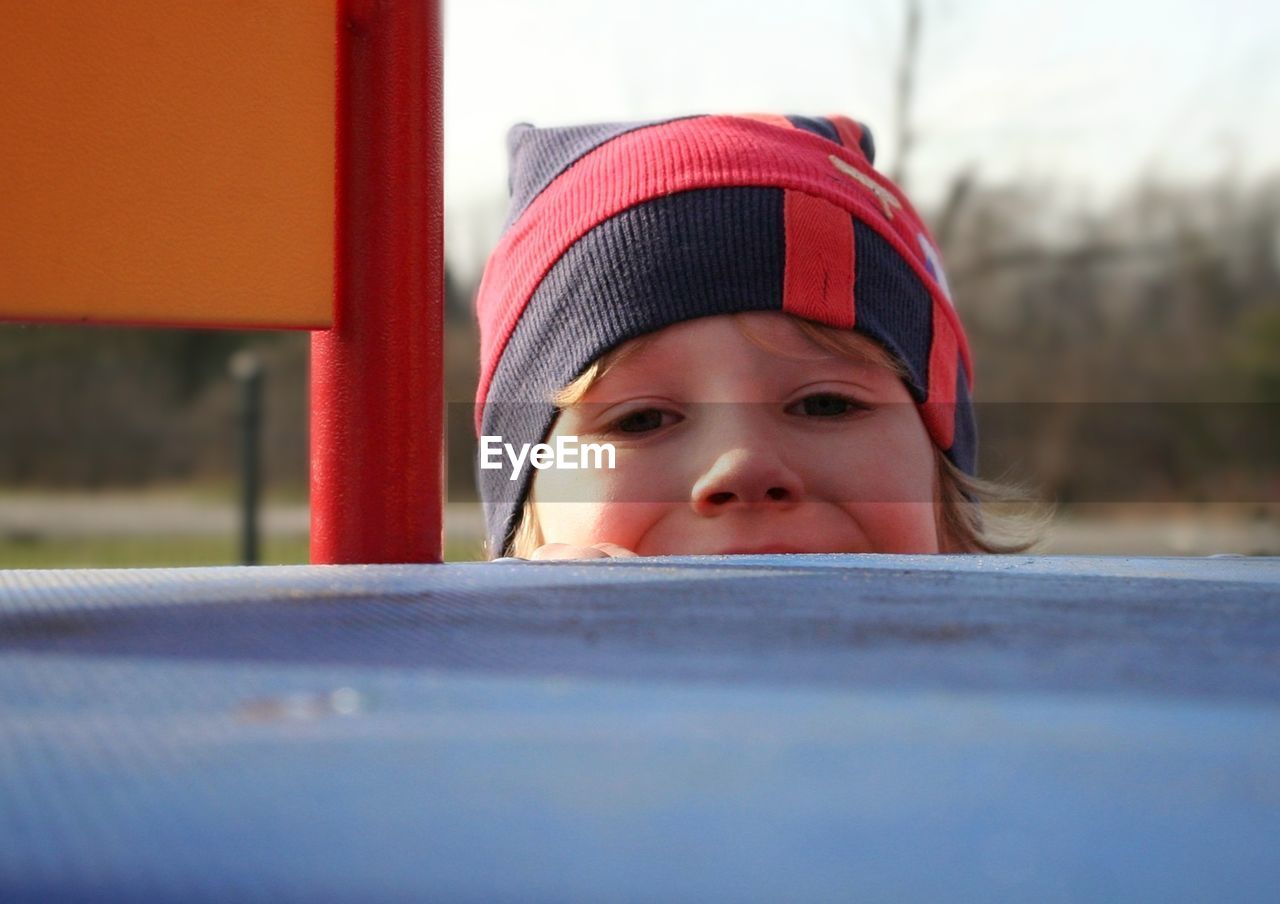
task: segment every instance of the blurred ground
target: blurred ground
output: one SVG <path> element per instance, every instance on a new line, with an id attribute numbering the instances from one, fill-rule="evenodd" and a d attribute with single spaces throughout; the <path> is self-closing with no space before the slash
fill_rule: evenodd
<path id="1" fill-rule="evenodd" d="M 97 567 L 143 567 L 230 564 L 237 563 L 238 511 L 234 503 L 209 498 L 206 490 L 194 494 L 174 489 L 139 493 L 117 492 L 64 494 L 21 491 L 0 493 L 0 568 Z M 294 564 L 308 561 L 308 510 L 305 504 L 278 502 L 265 504 L 261 513 L 261 564 Z M 446 517 L 447 559 L 457 561 L 481 558 L 483 522 L 478 506 L 450 506 Z"/>
<path id="2" fill-rule="evenodd" d="M 1240 503 L 1198 507 L 1181 504 L 1150 504 L 1126 506 L 1079 505 L 1063 512 L 1055 519 L 1043 553 L 1061 555 L 1147 555 L 1198 556 L 1218 554 L 1280 556 L 1280 520 L 1274 506 Z"/>
<path id="3" fill-rule="evenodd" d="M 230 564 L 236 563 L 237 511 L 231 502 L 175 490 L 138 493 L 57 494 L 21 491 L 0 494 L 0 567 L 107 567 Z M 1216 554 L 1280 555 L 1280 521 L 1274 507 L 1243 504 L 1204 506 L 1146 504 L 1125 506 L 1081 505 L 1059 511 L 1038 554 L 1054 555 L 1129 555 L 1196 556 Z M 301 563 L 307 560 L 308 513 L 305 504 L 281 502 L 266 505 L 262 511 L 263 564 Z M 482 514 L 478 504 L 450 504 L 446 510 L 446 559 L 455 561 L 481 558 Z"/>

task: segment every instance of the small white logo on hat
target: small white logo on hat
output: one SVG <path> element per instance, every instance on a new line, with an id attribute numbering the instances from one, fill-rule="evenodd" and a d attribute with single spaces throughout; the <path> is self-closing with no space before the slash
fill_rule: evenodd
<path id="1" fill-rule="evenodd" d="M 888 219 L 893 220 L 893 208 L 901 209 L 901 203 L 893 194 L 873 179 L 855 168 L 835 155 L 829 155 L 829 159 L 839 171 L 847 175 L 871 191 L 881 202 L 885 214 Z"/>
<path id="2" fill-rule="evenodd" d="M 917 233 L 918 242 L 926 258 L 926 267 L 941 289 L 945 297 L 954 306 L 948 282 L 943 268 L 940 255 L 923 233 Z"/>

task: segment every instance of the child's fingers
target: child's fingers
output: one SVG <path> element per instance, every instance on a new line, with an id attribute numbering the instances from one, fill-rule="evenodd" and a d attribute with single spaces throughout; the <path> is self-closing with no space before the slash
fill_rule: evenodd
<path id="1" fill-rule="evenodd" d="M 593 544 L 593 548 L 603 551 L 610 557 L 623 558 L 628 558 L 639 557 L 636 553 L 626 548 L 616 544 L 604 542 Z"/>
<path id="2" fill-rule="evenodd" d="M 530 555 L 530 560 L 554 560 L 577 559 L 604 558 L 609 557 L 607 553 L 593 547 L 583 547 L 560 543 L 552 543 L 541 546 Z"/>
<path id="3" fill-rule="evenodd" d="M 588 547 L 584 547 L 561 543 L 552 543 L 541 546 L 530 555 L 530 560 L 556 560 L 636 557 L 635 553 L 616 544 L 606 543 L 598 543 Z"/>

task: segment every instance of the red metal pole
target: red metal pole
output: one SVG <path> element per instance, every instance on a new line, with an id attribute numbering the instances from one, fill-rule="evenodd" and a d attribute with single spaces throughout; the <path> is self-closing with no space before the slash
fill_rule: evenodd
<path id="1" fill-rule="evenodd" d="M 311 366 L 311 559 L 313 563 L 439 562 L 442 556 L 443 338 L 442 65 L 438 0 L 338 0 L 336 302 L 334 329 L 313 334 Z"/>

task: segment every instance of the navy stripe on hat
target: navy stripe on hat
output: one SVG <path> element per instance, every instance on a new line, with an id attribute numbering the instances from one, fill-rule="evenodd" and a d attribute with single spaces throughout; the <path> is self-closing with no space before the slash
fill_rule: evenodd
<path id="1" fill-rule="evenodd" d="M 505 349 L 484 407 L 483 432 L 515 444 L 544 442 L 556 410 L 544 402 L 604 353 L 630 339 L 692 318 L 753 310 L 781 310 L 785 243 L 782 213 L 783 189 L 745 187 L 690 191 L 640 204 L 602 223 L 569 248 L 535 290 Z M 532 470 L 527 464 L 515 482 L 505 470 L 477 470 L 491 536 L 509 543 Z"/>
<path id="2" fill-rule="evenodd" d="M 828 119 L 794 115 L 784 117 L 794 126 L 825 138 L 837 144 L 842 144 L 837 131 L 832 123 Z"/>
<path id="3" fill-rule="evenodd" d="M 855 328 L 868 333 L 891 351 L 911 372 L 907 387 L 913 399 L 918 403 L 927 399 L 929 355 L 933 336 L 933 300 L 925 284 L 876 230 L 855 219 L 854 230 L 857 263 L 854 288 L 855 310 Z"/>

